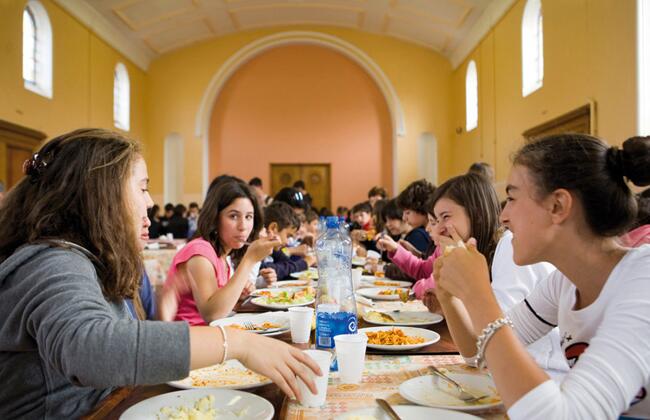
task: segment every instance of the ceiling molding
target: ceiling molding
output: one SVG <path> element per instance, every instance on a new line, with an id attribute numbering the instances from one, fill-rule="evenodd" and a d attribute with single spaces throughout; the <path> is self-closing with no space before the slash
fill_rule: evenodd
<path id="1" fill-rule="evenodd" d="M 434 50 L 449 60 L 453 69 L 457 68 L 471 53 L 497 23 L 518 0 L 481 0 L 482 4 L 488 4 L 482 9 L 477 9 L 468 23 L 469 7 L 453 23 L 466 27 L 446 30 L 453 22 L 442 23 L 445 19 L 436 19 L 435 15 L 428 13 L 413 14 L 413 6 L 403 6 L 400 0 L 390 0 L 385 7 L 369 7 L 379 3 L 369 3 L 362 1 L 351 3 L 326 3 L 326 0 L 309 4 L 301 4 L 288 0 L 276 0 L 251 6 L 250 3 L 239 0 L 222 0 L 227 7 L 223 9 L 232 29 L 215 31 L 216 21 L 211 17 L 207 19 L 213 32 L 212 36 L 196 36 L 174 42 L 170 41 L 165 45 L 154 44 L 149 31 L 134 29 L 108 9 L 102 9 L 97 1 L 85 0 L 52 0 L 80 21 L 99 37 L 143 70 L 147 70 L 152 60 L 172 50 L 185 47 L 199 41 L 257 28 L 297 24 L 297 22 L 280 18 L 266 22 L 244 22 L 241 13 L 254 10 L 343 10 L 356 13 L 350 22 L 332 22 L 314 21 L 306 16 L 301 24 L 327 25 L 356 28 L 361 31 L 389 36 Z M 442 41 L 400 29 L 390 30 L 391 20 L 418 23 L 440 21 L 440 23 L 430 25 L 428 31 L 438 32 L 438 36 L 447 34 Z M 206 13 L 205 4 L 196 0 L 190 0 L 193 6 L 198 7 L 197 14 Z M 365 28 L 369 13 L 381 13 L 374 17 L 373 26 Z M 189 16 L 180 12 L 175 12 L 174 16 Z M 138 22 L 131 22 L 132 26 L 140 27 Z M 168 25 L 159 29 L 163 31 L 170 29 Z M 463 0 L 459 5 L 467 5 Z"/>
<path id="2" fill-rule="evenodd" d="M 155 54 L 147 48 L 134 44 L 132 40 L 118 30 L 109 22 L 95 9 L 84 1 L 72 0 L 54 0 L 54 2 L 80 21 L 99 37 L 126 57 L 142 70 L 147 70 L 151 62 L 155 58 Z"/>
<path id="3" fill-rule="evenodd" d="M 488 33 L 511 8 L 518 0 L 501 0 L 491 2 L 478 20 L 472 27 L 467 35 L 454 50 L 449 58 L 453 69 L 456 69 L 471 53 L 479 44 Z"/>

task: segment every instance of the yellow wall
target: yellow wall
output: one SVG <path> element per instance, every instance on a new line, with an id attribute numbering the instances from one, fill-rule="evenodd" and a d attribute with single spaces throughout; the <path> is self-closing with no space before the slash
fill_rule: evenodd
<path id="1" fill-rule="evenodd" d="M 495 165 L 497 180 L 504 181 L 510 166 L 510 154 L 523 143 L 521 134 L 528 129 L 595 100 L 597 107 L 596 134 L 617 145 L 636 132 L 636 73 L 635 2 L 630 0 L 543 0 L 544 50 L 544 86 L 523 99 L 521 92 L 521 23 L 525 1 L 519 0 L 489 33 L 466 60 L 452 75 L 452 128 L 463 127 L 462 134 L 452 133 L 453 164 L 449 174 L 463 173 L 473 161 L 483 160 Z M 479 85 L 479 124 L 477 129 L 465 133 L 465 75 L 467 64 L 472 58 L 477 62 Z"/>
<path id="2" fill-rule="evenodd" d="M 258 29 L 210 40 L 164 55 L 154 61 L 145 74 L 52 1 L 42 0 L 51 20 L 54 42 L 53 99 L 46 99 L 23 88 L 21 54 L 23 1 L 0 0 L 0 118 L 45 132 L 48 137 L 82 126 L 112 127 L 112 100 L 113 70 L 118 59 L 127 66 L 131 82 L 131 136 L 145 142 L 145 156 L 149 164 L 154 198 L 161 203 L 163 188 L 164 137 L 174 131 L 184 138 L 184 201 L 201 200 L 202 143 L 194 134 L 194 124 L 201 99 L 211 79 L 229 57 L 253 41 L 272 34 L 289 30 L 317 31 L 338 37 L 358 47 L 381 67 L 395 89 L 404 111 L 407 135 L 397 141 L 398 189 L 417 178 L 417 138 L 424 132 L 431 132 L 439 142 L 439 180 L 464 172 L 472 161 L 485 160 L 495 165 L 498 180 L 503 181 L 507 175 L 510 155 L 520 144 L 523 131 L 594 100 L 597 105 L 597 134 L 616 144 L 636 132 L 635 2 L 631 0 L 543 0 L 545 77 L 543 87 L 525 98 L 521 97 L 521 21 L 525 0 L 519 0 L 484 38 L 464 63 L 453 71 L 445 58 L 429 49 L 391 38 L 343 28 L 307 26 Z M 476 59 L 479 78 L 479 126 L 469 134 L 465 132 L 464 91 L 465 69 L 469 59 Z M 460 134 L 455 133 L 456 126 L 464 128 Z"/>
<path id="3" fill-rule="evenodd" d="M 53 32 L 53 99 L 48 99 L 23 88 L 22 69 L 22 13 L 26 1 L 0 0 L 0 49 L 2 53 L 0 63 L 0 119 L 5 120 L 44 132 L 49 138 L 76 128 L 92 126 L 113 129 L 113 72 L 118 60 L 126 65 L 131 83 L 131 127 L 129 135 L 140 140 L 144 140 L 144 117 L 145 73 L 131 63 L 57 5 L 47 0 L 41 0 L 48 13 Z"/>
<path id="4" fill-rule="evenodd" d="M 406 137 L 398 140 L 397 153 L 398 188 L 402 188 L 417 177 L 417 137 L 424 132 L 430 132 L 438 139 L 440 156 L 449 155 L 450 117 L 448 106 L 450 99 L 449 80 L 452 68 L 447 60 L 431 50 L 391 38 L 340 28 L 306 26 L 300 27 L 262 29 L 235 34 L 204 42 L 164 55 L 152 63 L 147 75 L 147 109 L 149 149 L 147 155 L 154 199 L 160 202 L 163 187 L 164 137 L 173 132 L 179 133 L 185 142 L 184 183 L 184 201 L 201 200 L 202 152 L 201 139 L 194 137 L 194 126 L 201 99 L 210 81 L 227 59 L 243 47 L 256 40 L 272 34 L 289 30 L 317 31 L 338 37 L 356 46 L 375 61 L 386 75 L 395 89 L 404 111 L 407 133 Z M 449 173 L 448 160 L 442 160 L 440 170 L 442 178 Z M 260 168 L 260 172 L 267 173 L 269 168 Z"/>

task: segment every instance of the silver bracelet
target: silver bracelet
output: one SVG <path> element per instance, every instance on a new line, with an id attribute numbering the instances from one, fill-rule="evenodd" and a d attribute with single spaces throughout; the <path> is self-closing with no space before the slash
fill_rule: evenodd
<path id="1" fill-rule="evenodd" d="M 227 360 L 228 344 L 226 331 L 223 325 L 218 325 L 217 327 L 221 330 L 223 337 L 223 345 L 224 351 L 223 358 L 221 362 L 222 363 L 223 363 Z"/>
<path id="2" fill-rule="evenodd" d="M 502 317 L 488 324 L 482 331 L 477 340 L 477 351 L 476 358 L 478 367 L 481 369 L 485 367 L 485 351 L 488 343 L 494 334 L 502 327 L 506 325 L 511 326 L 509 327 L 514 328 L 514 325 L 510 319 L 506 317 Z"/>

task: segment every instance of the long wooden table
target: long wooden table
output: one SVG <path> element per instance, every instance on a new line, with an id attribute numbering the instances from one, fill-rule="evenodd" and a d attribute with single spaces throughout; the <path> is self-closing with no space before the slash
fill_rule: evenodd
<path id="1" fill-rule="evenodd" d="M 179 390 L 165 384 L 159 385 L 128 387 L 118 388 L 107 397 L 90 413 L 83 418 L 88 420 L 111 419 L 119 419 L 120 415 L 130 407 L 146 399 L 159 395 Z M 367 354 L 391 356 L 420 355 L 449 355 L 458 354 L 457 348 L 454 344 L 445 321 L 427 328 L 437 332 L 441 338 L 438 342 L 424 348 L 408 352 L 397 352 L 375 351 L 368 349 Z M 265 386 L 253 389 L 248 391 L 267 399 L 274 406 L 275 412 L 274 419 L 285 419 L 288 401 L 285 396 L 275 384 L 270 384 Z M 253 313 L 269 311 L 245 301 L 235 307 L 235 312 L 242 313 Z M 290 343 L 290 334 L 286 333 L 275 337 Z M 361 318 L 358 323 L 360 328 L 368 326 Z M 309 346 L 304 344 L 295 346 L 304 348 Z M 313 336 L 311 342 L 314 343 Z"/>

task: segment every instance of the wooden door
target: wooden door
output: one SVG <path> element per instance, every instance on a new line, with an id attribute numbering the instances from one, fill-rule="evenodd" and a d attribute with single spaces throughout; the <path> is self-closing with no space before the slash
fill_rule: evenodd
<path id="1" fill-rule="evenodd" d="M 319 209 L 323 207 L 331 208 L 330 164 L 271 164 L 271 192 L 273 196 L 281 189 L 285 187 L 292 187 L 294 183 L 299 180 L 303 180 L 305 184 L 305 188 L 312 198 L 312 204 L 315 209 Z"/>
<path id="2" fill-rule="evenodd" d="M 41 141 L 47 136 L 44 133 L 11 123 L 7 121 L 0 120 L 0 181 L 7 190 L 14 186 L 23 176 L 22 167 L 25 160 L 31 158 L 32 154 L 37 151 L 40 146 Z"/>
<path id="3" fill-rule="evenodd" d="M 33 153 L 32 150 L 24 148 L 12 146 L 8 146 L 7 149 L 8 183 L 7 188 L 10 189 L 20 181 L 24 175 L 23 170 L 23 164 L 26 160 L 31 158 Z"/>

